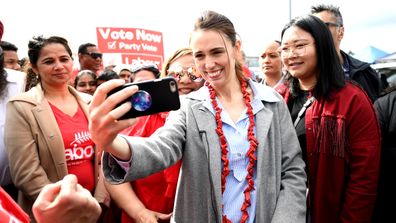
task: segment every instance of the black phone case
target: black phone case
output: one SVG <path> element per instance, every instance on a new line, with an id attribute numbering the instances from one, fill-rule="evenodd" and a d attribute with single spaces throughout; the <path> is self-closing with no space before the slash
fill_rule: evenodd
<path id="1" fill-rule="evenodd" d="M 134 83 L 129 83 L 122 86 L 116 88 L 110 91 L 108 95 L 110 95 L 124 88 L 129 86 L 136 85 L 139 87 L 139 91 L 118 105 L 117 106 L 130 100 L 132 104 L 132 109 L 119 119 L 125 119 L 148 115 L 166 111 L 176 110 L 180 108 L 180 103 L 176 80 L 172 77 L 166 77 L 162 78 L 153 80 Z M 149 100 L 152 103 L 148 103 Z M 147 99 L 150 98 L 151 100 Z"/>

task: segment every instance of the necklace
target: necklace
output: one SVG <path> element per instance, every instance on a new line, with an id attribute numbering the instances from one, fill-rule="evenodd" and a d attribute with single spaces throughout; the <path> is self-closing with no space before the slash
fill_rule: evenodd
<path id="1" fill-rule="evenodd" d="M 247 107 L 247 114 L 249 118 L 250 123 L 248 129 L 248 139 L 250 143 L 246 156 L 249 157 L 249 162 L 247 168 L 248 173 L 246 177 L 248 184 L 244 192 L 245 198 L 241 208 L 242 216 L 240 222 L 242 223 L 246 222 L 249 217 L 248 209 L 251 205 L 251 201 L 250 192 L 255 189 L 253 177 L 254 173 L 254 167 L 256 159 L 255 153 L 257 148 L 258 143 L 254 133 L 253 129 L 255 125 L 253 112 L 252 109 L 250 97 L 247 91 L 247 85 L 245 81 L 241 81 L 241 89 L 246 107 Z M 222 121 L 220 116 L 222 109 L 218 107 L 216 99 L 216 93 L 211 85 L 210 86 L 207 82 L 206 85 L 208 87 L 212 104 L 215 111 L 215 117 L 217 125 L 216 132 L 220 139 L 221 153 L 221 160 L 223 164 L 223 168 L 221 176 L 222 192 L 224 194 L 226 183 L 226 178 L 230 172 L 229 167 L 229 161 L 227 157 L 228 152 L 227 143 L 222 127 Z M 223 223 L 231 223 L 227 216 L 223 214 Z"/>

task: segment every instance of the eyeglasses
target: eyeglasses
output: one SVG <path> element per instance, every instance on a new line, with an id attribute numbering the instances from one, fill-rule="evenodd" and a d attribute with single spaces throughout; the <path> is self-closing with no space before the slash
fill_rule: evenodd
<path id="1" fill-rule="evenodd" d="M 301 56 L 305 54 L 306 52 L 306 47 L 311 44 L 315 44 L 313 43 L 298 43 L 291 47 L 292 46 L 284 46 L 280 48 L 281 56 L 283 58 L 288 57 L 291 55 Z"/>
<path id="2" fill-rule="evenodd" d="M 84 53 L 82 54 L 88 55 L 92 58 L 96 60 L 98 58 L 102 59 L 103 54 L 101 53 L 89 52 Z"/>
<path id="3" fill-rule="evenodd" d="M 180 81 L 181 80 L 183 76 L 187 75 L 190 79 L 191 81 L 196 82 L 201 82 L 203 78 L 199 76 L 196 75 L 197 71 L 196 72 L 196 67 L 193 66 L 185 68 L 179 65 L 175 65 L 170 67 L 167 72 L 168 72 L 168 76 L 172 76 L 173 77 L 178 81 Z"/>
<path id="4" fill-rule="evenodd" d="M 325 22 L 324 24 L 329 28 L 332 26 L 336 27 L 340 27 L 341 25 L 336 23 L 330 22 Z"/>

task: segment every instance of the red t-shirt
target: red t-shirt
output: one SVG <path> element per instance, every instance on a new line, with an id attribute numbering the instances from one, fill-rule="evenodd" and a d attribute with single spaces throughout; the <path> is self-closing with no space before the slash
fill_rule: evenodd
<path id="1" fill-rule="evenodd" d="M 136 180 L 132 182 L 132 186 L 137 196 L 145 206 L 147 209 L 166 214 L 173 212 L 173 207 L 176 191 L 179 172 L 181 165 L 181 160 L 174 165 L 160 172 L 151 175 L 145 178 Z M 124 130 L 120 133 L 126 135 L 148 137 L 164 124 L 168 115 L 167 111 L 162 113 L 140 117 L 137 118 L 135 125 Z M 133 223 L 134 221 L 129 218 L 127 214 L 123 211 L 121 223 Z M 170 222 L 168 221 L 158 221 L 161 222 Z"/>
<path id="2" fill-rule="evenodd" d="M 94 163 L 93 159 L 95 153 L 93 140 L 92 142 L 91 136 L 88 130 L 88 121 L 80 106 L 78 106 L 78 110 L 72 117 L 64 113 L 55 106 L 50 103 L 53 112 L 61 132 L 64 143 L 66 160 L 69 174 L 73 174 L 77 176 L 78 182 L 80 184 L 89 191 L 93 192 L 95 183 L 94 176 Z"/>
<path id="3" fill-rule="evenodd" d="M 7 193 L 0 186 L 0 223 L 28 223 L 29 221 L 29 217 Z"/>

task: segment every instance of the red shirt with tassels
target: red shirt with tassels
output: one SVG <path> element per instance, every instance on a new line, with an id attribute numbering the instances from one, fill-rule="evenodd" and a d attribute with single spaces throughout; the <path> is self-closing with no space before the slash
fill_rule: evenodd
<path id="1" fill-rule="evenodd" d="M 376 196 L 380 157 L 380 130 L 374 109 L 369 98 L 362 89 L 354 84 L 347 82 L 346 86 L 339 90 L 331 93 L 329 99 L 324 100 L 319 98 L 307 109 L 305 117 L 306 137 L 307 147 L 302 149 L 307 151 L 307 170 L 309 193 L 308 206 L 312 223 L 357 222 L 370 222 Z M 289 89 L 284 84 L 276 89 L 288 101 L 290 97 Z"/>

